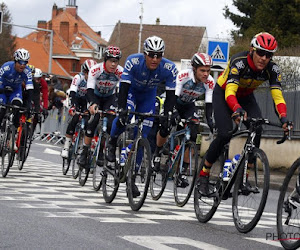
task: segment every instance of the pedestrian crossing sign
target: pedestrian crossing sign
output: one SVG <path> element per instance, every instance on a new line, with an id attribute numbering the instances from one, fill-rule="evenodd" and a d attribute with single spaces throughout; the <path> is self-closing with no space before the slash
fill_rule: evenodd
<path id="1" fill-rule="evenodd" d="M 216 63 L 227 63 L 227 62 L 229 58 L 229 42 L 225 41 L 208 41 L 208 43 L 207 54 L 208 54 L 212 57 L 212 61 Z"/>

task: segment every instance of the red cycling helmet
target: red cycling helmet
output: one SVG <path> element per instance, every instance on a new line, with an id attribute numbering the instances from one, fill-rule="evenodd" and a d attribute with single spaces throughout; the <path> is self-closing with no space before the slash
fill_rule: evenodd
<path id="1" fill-rule="evenodd" d="M 98 63 L 94 60 L 92 59 L 88 59 L 86 60 L 85 60 L 83 64 L 81 66 L 81 70 L 82 72 L 86 72 L 88 73 L 91 68 Z"/>
<path id="2" fill-rule="evenodd" d="M 253 37 L 253 38 L 250 45 L 255 48 L 267 51 L 272 53 L 276 52 L 277 48 L 277 42 L 275 38 L 270 34 L 266 32 L 262 32 L 257 34 Z"/>
<path id="3" fill-rule="evenodd" d="M 209 55 L 205 53 L 200 53 L 198 52 L 194 54 L 191 60 L 191 63 L 193 67 L 206 66 L 212 66 L 213 64 L 212 59 Z"/>
<path id="4" fill-rule="evenodd" d="M 104 54 L 104 61 L 105 61 L 109 58 L 115 58 L 119 60 L 122 56 L 122 54 L 120 48 L 115 46 L 109 46 L 105 49 Z"/>

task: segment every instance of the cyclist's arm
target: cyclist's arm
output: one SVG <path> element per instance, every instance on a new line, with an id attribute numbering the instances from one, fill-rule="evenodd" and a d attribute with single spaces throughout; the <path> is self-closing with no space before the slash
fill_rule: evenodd
<path id="1" fill-rule="evenodd" d="M 130 83 L 126 82 L 120 82 L 120 86 L 118 98 L 118 108 L 121 109 L 125 110 L 126 108 L 127 102 L 127 98 L 130 85 Z"/>

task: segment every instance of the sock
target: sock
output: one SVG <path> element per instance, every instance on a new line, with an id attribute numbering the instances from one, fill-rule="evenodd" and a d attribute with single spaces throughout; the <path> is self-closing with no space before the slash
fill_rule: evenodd
<path id="1" fill-rule="evenodd" d="M 64 149 L 68 149 L 72 141 L 72 138 L 70 138 L 66 137 L 65 144 L 64 145 Z"/>
<path id="2" fill-rule="evenodd" d="M 200 172 L 199 176 L 209 176 L 210 175 L 210 171 L 211 167 L 209 167 L 205 165 L 204 165 L 201 171 Z"/>

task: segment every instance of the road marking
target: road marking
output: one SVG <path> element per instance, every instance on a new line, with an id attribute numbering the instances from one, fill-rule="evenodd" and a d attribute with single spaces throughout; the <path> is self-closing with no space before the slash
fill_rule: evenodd
<path id="1" fill-rule="evenodd" d="M 244 238 L 250 240 L 255 241 L 261 243 L 262 243 L 278 247 L 282 247 L 280 243 L 280 242 L 277 241 L 267 240 L 264 238 L 254 238 L 246 237 Z"/>

